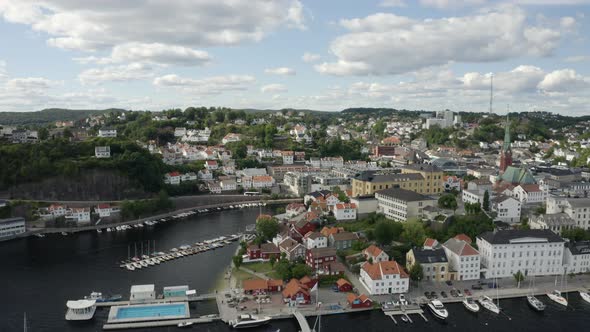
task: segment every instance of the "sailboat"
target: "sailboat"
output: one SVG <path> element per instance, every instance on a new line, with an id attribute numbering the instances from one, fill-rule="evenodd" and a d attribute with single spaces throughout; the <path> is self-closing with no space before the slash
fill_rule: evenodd
<path id="1" fill-rule="evenodd" d="M 534 285 L 535 277 L 534 274 L 529 282 L 529 288 L 530 294 L 528 294 L 526 299 L 529 306 L 534 310 L 538 312 L 543 312 L 545 309 L 545 304 L 534 296 Z"/>
<path id="2" fill-rule="evenodd" d="M 580 290 L 579 293 L 582 299 L 587 302 L 590 303 L 590 293 L 588 291 Z"/>
<path id="3" fill-rule="evenodd" d="M 24 314 L 24 326 L 23 331 L 26 332 L 27 332 L 27 322 L 26 311 Z"/>
<path id="4" fill-rule="evenodd" d="M 555 302 L 559 304 L 563 305 L 567 307 L 568 306 L 568 302 L 566 298 L 563 297 L 561 291 L 559 290 L 555 290 L 552 292 L 547 294 L 548 297 Z M 563 276 L 562 274 L 562 278 L 561 282 L 563 286 Z M 556 284 L 557 282 L 557 275 L 556 277 Z"/>

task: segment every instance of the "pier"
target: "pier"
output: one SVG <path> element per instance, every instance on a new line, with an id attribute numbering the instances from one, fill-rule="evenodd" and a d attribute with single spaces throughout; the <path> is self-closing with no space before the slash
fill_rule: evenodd
<path id="1" fill-rule="evenodd" d="M 301 329 L 299 330 L 302 332 L 311 332 L 311 329 L 307 321 L 307 320 L 300 311 L 296 310 L 293 313 L 293 315 L 296 319 Z"/>
<path id="2" fill-rule="evenodd" d="M 209 323 L 221 320 L 219 317 L 200 317 L 198 318 L 194 318 L 174 320 L 159 321 L 143 322 L 123 323 L 111 324 L 107 324 L 103 325 L 103 330 L 112 330 L 125 329 L 140 328 L 161 327 L 172 326 L 176 326 L 181 323 L 190 322 L 195 324 L 204 323 Z"/>

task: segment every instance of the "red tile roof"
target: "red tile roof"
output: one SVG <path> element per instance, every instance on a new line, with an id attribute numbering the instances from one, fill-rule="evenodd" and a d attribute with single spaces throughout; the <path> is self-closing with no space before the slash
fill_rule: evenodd
<path id="1" fill-rule="evenodd" d="M 384 251 L 378 247 L 374 245 L 371 245 L 365 249 L 365 253 L 373 257 L 377 257 L 378 256 Z"/>
<path id="2" fill-rule="evenodd" d="M 462 233 L 455 236 L 455 239 L 466 242 L 466 243 L 470 244 L 472 243 L 472 239 L 468 236 L 467 235 Z"/>
<path id="3" fill-rule="evenodd" d="M 434 246 L 437 241 L 437 240 L 431 238 L 427 238 L 424 243 L 423 246 L 426 247 L 430 247 Z"/>
<path id="4" fill-rule="evenodd" d="M 383 277 L 383 275 L 400 275 L 401 278 L 407 278 L 408 276 L 406 272 L 403 269 L 397 262 L 393 261 L 385 261 L 372 264 L 367 262 L 363 264 L 362 268 L 369 276 L 373 280 L 381 280 Z"/>

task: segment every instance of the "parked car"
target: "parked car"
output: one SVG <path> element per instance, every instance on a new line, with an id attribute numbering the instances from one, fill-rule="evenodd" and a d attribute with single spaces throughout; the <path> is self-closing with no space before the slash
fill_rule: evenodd
<path id="1" fill-rule="evenodd" d="M 472 294 L 470 290 L 468 289 L 464 289 L 463 291 L 466 296 L 471 296 Z"/>
<path id="2" fill-rule="evenodd" d="M 441 294 L 442 298 L 447 298 L 448 296 L 446 292 L 444 291 L 442 291 Z"/>
<path id="3" fill-rule="evenodd" d="M 453 297 L 457 297 L 458 295 L 457 291 L 454 289 L 453 288 L 450 292 L 451 296 Z"/>
<path id="4" fill-rule="evenodd" d="M 428 300 L 432 299 L 432 297 L 430 293 L 431 292 L 424 292 L 424 296 L 428 299 L 430 299 Z"/>
<path id="5" fill-rule="evenodd" d="M 446 283 L 447 285 L 452 286 L 453 284 L 451 280 L 447 280 Z"/>
<path id="6" fill-rule="evenodd" d="M 481 285 L 477 284 L 475 284 L 470 287 L 475 290 L 479 290 L 483 289 Z"/>
<path id="7" fill-rule="evenodd" d="M 437 299 L 438 298 L 438 294 L 437 296 L 436 292 L 432 291 L 431 293 L 431 297 L 434 299 Z"/>
<path id="8" fill-rule="evenodd" d="M 457 295 L 460 297 L 464 296 L 463 295 L 461 291 L 459 290 L 457 290 Z"/>

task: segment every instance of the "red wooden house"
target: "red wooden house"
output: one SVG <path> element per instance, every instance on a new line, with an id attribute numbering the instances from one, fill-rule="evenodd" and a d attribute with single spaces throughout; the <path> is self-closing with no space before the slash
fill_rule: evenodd
<path id="1" fill-rule="evenodd" d="M 311 301 L 310 289 L 306 285 L 301 283 L 298 279 L 291 279 L 282 292 L 283 298 L 285 303 L 309 304 Z"/>
<path id="2" fill-rule="evenodd" d="M 258 259 L 269 260 L 273 256 L 278 259 L 280 256 L 280 250 L 275 244 L 271 243 L 264 243 L 262 244 L 250 244 L 247 249 L 247 254 L 250 259 Z"/>
<path id="3" fill-rule="evenodd" d="M 367 308 L 373 307 L 372 306 L 372 300 L 367 297 L 366 295 L 362 294 L 358 296 L 350 292 L 347 296 L 347 301 L 352 309 Z"/>
<path id="4" fill-rule="evenodd" d="M 348 281 L 342 278 L 340 278 L 336 283 L 336 285 L 338 289 L 339 292 L 351 292 L 353 288 L 352 284 Z"/>

